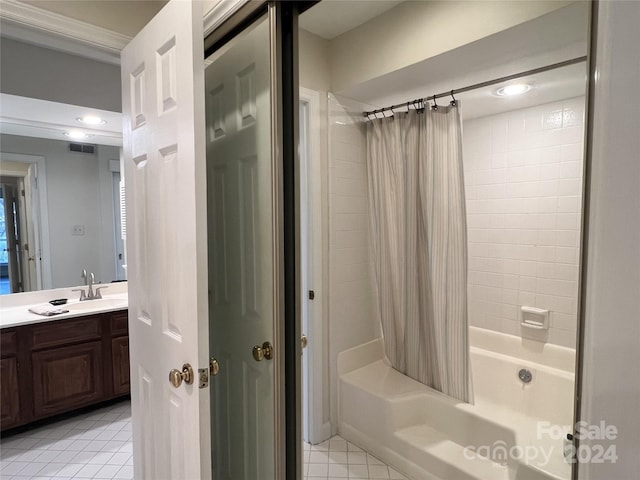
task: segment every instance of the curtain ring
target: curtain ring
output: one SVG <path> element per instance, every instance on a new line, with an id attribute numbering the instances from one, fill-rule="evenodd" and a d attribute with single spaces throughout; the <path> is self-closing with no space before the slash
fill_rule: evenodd
<path id="1" fill-rule="evenodd" d="M 436 95 L 434 95 L 432 99 L 433 99 L 434 105 L 432 107 L 433 110 L 436 111 L 438 110 L 437 99 L 436 100 Z"/>
<path id="2" fill-rule="evenodd" d="M 450 94 L 452 99 L 451 104 L 452 106 L 456 106 L 457 105 L 457 101 L 454 96 L 454 89 L 453 91 L 452 89 Z"/>

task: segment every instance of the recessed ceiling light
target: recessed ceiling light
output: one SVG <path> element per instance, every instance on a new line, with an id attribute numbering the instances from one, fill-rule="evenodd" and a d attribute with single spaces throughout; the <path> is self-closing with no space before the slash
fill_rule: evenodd
<path id="1" fill-rule="evenodd" d="M 93 115 L 86 115 L 82 117 L 78 117 L 76 120 L 82 123 L 90 125 L 104 125 L 108 122 L 100 117 Z"/>
<path id="2" fill-rule="evenodd" d="M 77 130 L 70 130 L 72 131 L 64 132 L 64 135 L 77 140 L 85 139 L 89 137 L 89 135 Z"/>
<path id="3" fill-rule="evenodd" d="M 496 94 L 500 96 L 513 96 L 523 94 L 527 92 L 531 89 L 531 86 L 527 84 L 513 84 L 501 88 L 497 90 Z"/>

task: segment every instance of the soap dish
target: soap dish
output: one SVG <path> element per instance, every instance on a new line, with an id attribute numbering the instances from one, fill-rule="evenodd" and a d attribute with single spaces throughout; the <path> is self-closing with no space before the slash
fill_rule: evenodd
<path id="1" fill-rule="evenodd" d="M 55 299 L 48 302 L 49 303 L 54 306 L 63 305 L 67 303 L 67 299 L 65 298 L 61 299 Z"/>
<path id="2" fill-rule="evenodd" d="M 549 310 L 525 306 L 521 306 L 521 326 L 531 329 L 540 330 L 547 330 L 549 327 Z"/>

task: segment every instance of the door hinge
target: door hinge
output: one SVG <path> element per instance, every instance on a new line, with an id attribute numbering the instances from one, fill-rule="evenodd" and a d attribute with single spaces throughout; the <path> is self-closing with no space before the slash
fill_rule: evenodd
<path id="1" fill-rule="evenodd" d="M 315 296 L 315 294 L 314 290 L 309 290 L 308 295 L 309 300 L 314 300 Z"/>
<path id="2" fill-rule="evenodd" d="M 25 191 L 23 188 L 21 191 L 21 196 L 25 197 Z"/>
<path id="3" fill-rule="evenodd" d="M 198 371 L 199 387 L 200 389 L 208 387 L 209 383 L 209 368 L 199 368 Z"/>

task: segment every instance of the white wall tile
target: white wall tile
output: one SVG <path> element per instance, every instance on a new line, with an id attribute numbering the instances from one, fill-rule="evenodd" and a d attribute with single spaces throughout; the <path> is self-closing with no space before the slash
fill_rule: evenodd
<path id="1" fill-rule="evenodd" d="M 553 319 L 548 341 L 574 347 L 577 303 L 578 257 L 581 200 L 584 109 L 584 96 L 465 122 L 463 143 L 465 156 L 464 164 L 469 236 L 469 316 L 472 324 L 516 335 L 521 334 L 517 321 L 520 305 L 530 305 L 551 310 Z"/>
<path id="2" fill-rule="evenodd" d="M 378 318 L 375 309 L 369 239 L 368 188 L 366 165 L 366 140 L 364 127 L 360 118 L 351 118 L 337 100 L 331 97 L 329 115 L 330 124 L 328 162 L 329 172 L 329 253 L 328 284 L 329 360 L 331 385 L 335 385 L 337 376 L 337 354 L 344 350 L 369 341 L 379 336 Z M 334 388 L 330 400 L 332 416 L 336 415 L 337 399 Z M 338 119 L 349 124 L 345 125 L 335 123 Z"/>

